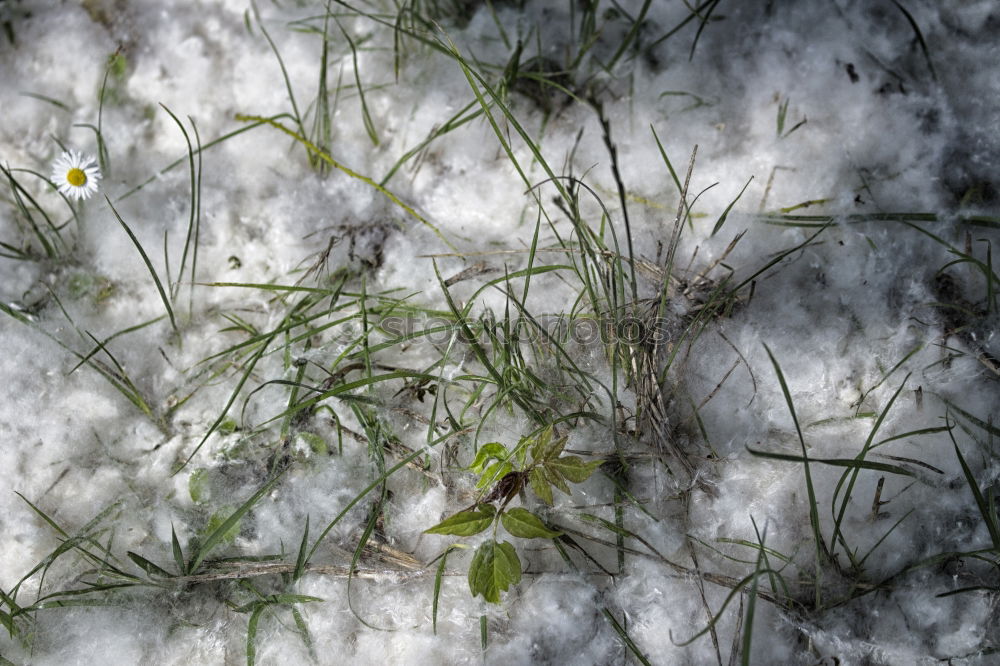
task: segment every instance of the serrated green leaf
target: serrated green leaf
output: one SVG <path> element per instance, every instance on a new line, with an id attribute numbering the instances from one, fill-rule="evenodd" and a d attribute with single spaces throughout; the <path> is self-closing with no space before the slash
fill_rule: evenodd
<path id="1" fill-rule="evenodd" d="M 545 461 L 551 461 L 557 459 L 563 451 L 568 440 L 568 436 L 562 436 L 551 441 L 544 454 Z"/>
<path id="2" fill-rule="evenodd" d="M 557 488 L 566 494 L 571 494 L 571 491 L 566 481 L 557 470 L 551 467 L 548 464 L 542 467 L 546 479 L 549 483 Z"/>
<path id="3" fill-rule="evenodd" d="M 482 510 L 464 511 L 453 515 L 431 528 L 427 529 L 424 533 L 463 536 L 470 536 L 481 532 L 488 528 L 494 519 L 495 509 L 491 512 Z"/>
<path id="4" fill-rule="evenodd" d="M 468 581 L 473 596 L 482 595 L 485 600 L 491 603 L 500 603 L 500 592 L 507 590 L 511 584 L 517 584 L 521 578 L 521 566 L 514 547 L 507 541 L 498 543 L 491 540 L 480 545 L 475 554 L 469 570 Z"/>
<path id="5" fill-rule="evenodd" d="M 509 453 L 504 445 L 498 442 L 490 442 L 480 447 L 474 460 L 467 469 L 481 475 L 491 459 L 504 460 L 508 459 Z"/>
<path id="6" fill-rule="evenodd" d="M 523 538 L 554 538 L 560 536 L 561 532 L 548 529 L 539 517 L 523 508 L 513 508 L 504 512 L 501 516 L 501 521 L 504 527 L 511 535 Z"/>
<path id="7" fill-rule="evenodd" d="M 545 477 L 543 470 L 539 467 L 534 467 L 529 473 L 529 482 L 533 490 L 537 497 L 550 506 L 554 504 L 554 500 L 552 494 L 551 485 Z"/>
<path id="8" fill-rule="evenodd" d="M 547 426 L 536 438 L 531 448 L 531 452 L 533 460 L 538 461 L 544 460 L 546 450 L 550 443 L 553 431 L 551 426 Z"/>
<path id="9" fill-rule="evenodd" d="M 498 461 L 488 467 L 476 485 L 476 488 L 481 489 L 495 483 L 512 471 L 513 467 L 509 462 L 503 461 Z"/>
<path id="10" fill-rule="evenodd" d="M 569 481 L 575 483 L 580 483 L 587 480 L 593 473 L 604 461 L 598 460 L 587 462 L 576 456 L 564 456 L 557 459 L 552 460 L 546 463 L 546 468 L 556 471 L 563 477 Z"/>

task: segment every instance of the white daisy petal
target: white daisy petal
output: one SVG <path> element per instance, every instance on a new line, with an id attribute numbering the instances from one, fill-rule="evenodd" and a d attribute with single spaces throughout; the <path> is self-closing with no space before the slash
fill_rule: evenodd
<path id="1" fill-rule="evenodd" d="M 86 156 L 73 150 L 61 154 L 52 165 L 51 179 L 63 195 L 75 200 L 87 199 L 98 191 L 98 181 L 102 178 L 96 159 L 90 155 Z"/>

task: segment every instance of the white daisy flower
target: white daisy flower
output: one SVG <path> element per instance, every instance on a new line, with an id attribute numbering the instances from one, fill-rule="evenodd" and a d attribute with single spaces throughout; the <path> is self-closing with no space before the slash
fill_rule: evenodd
<path id="1" fill-rule="evenodd" d="M 101 176 L 96 159 L 91 156 L 86 156 L 72 150 L 64 153 L 54 162 L 50 178 L 56 185 L 61 193 L 75 200 L 87 199 L 98 191 L 98 182 Z"/>

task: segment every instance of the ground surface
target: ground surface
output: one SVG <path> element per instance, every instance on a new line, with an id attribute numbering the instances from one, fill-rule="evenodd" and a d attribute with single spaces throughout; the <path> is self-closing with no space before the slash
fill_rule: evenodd
<path id="1" fill-rule="evenodd" d="M 991 2 L 751 2 L 616 2 L 291 3 L 0 0 L 0 301 L 3 350 L 0 416 L 0 655 L 14 664 L 125 663 L 741 663 L 862 664 L 995 663 L 1000 522 L 996 519 L 997 279 L 992 259 L 998 216 L 1000 10 Z M 47 177 L 64 147 L 100 157 L 100 192 L 82 203 L 61 198 Z M 457 512 L 461 523 L 424 533 Z"/>

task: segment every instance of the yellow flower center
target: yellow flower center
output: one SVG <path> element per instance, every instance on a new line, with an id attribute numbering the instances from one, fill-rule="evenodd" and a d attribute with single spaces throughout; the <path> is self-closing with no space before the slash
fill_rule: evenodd
<path id="1" fill-rule="evenodd" d="M 87 177 L 84 171 L 78 168 L 71 168 L 66 175 L 66 181 L 71 185 L 77 187 L 83 186 L 87 181 Z"/>

